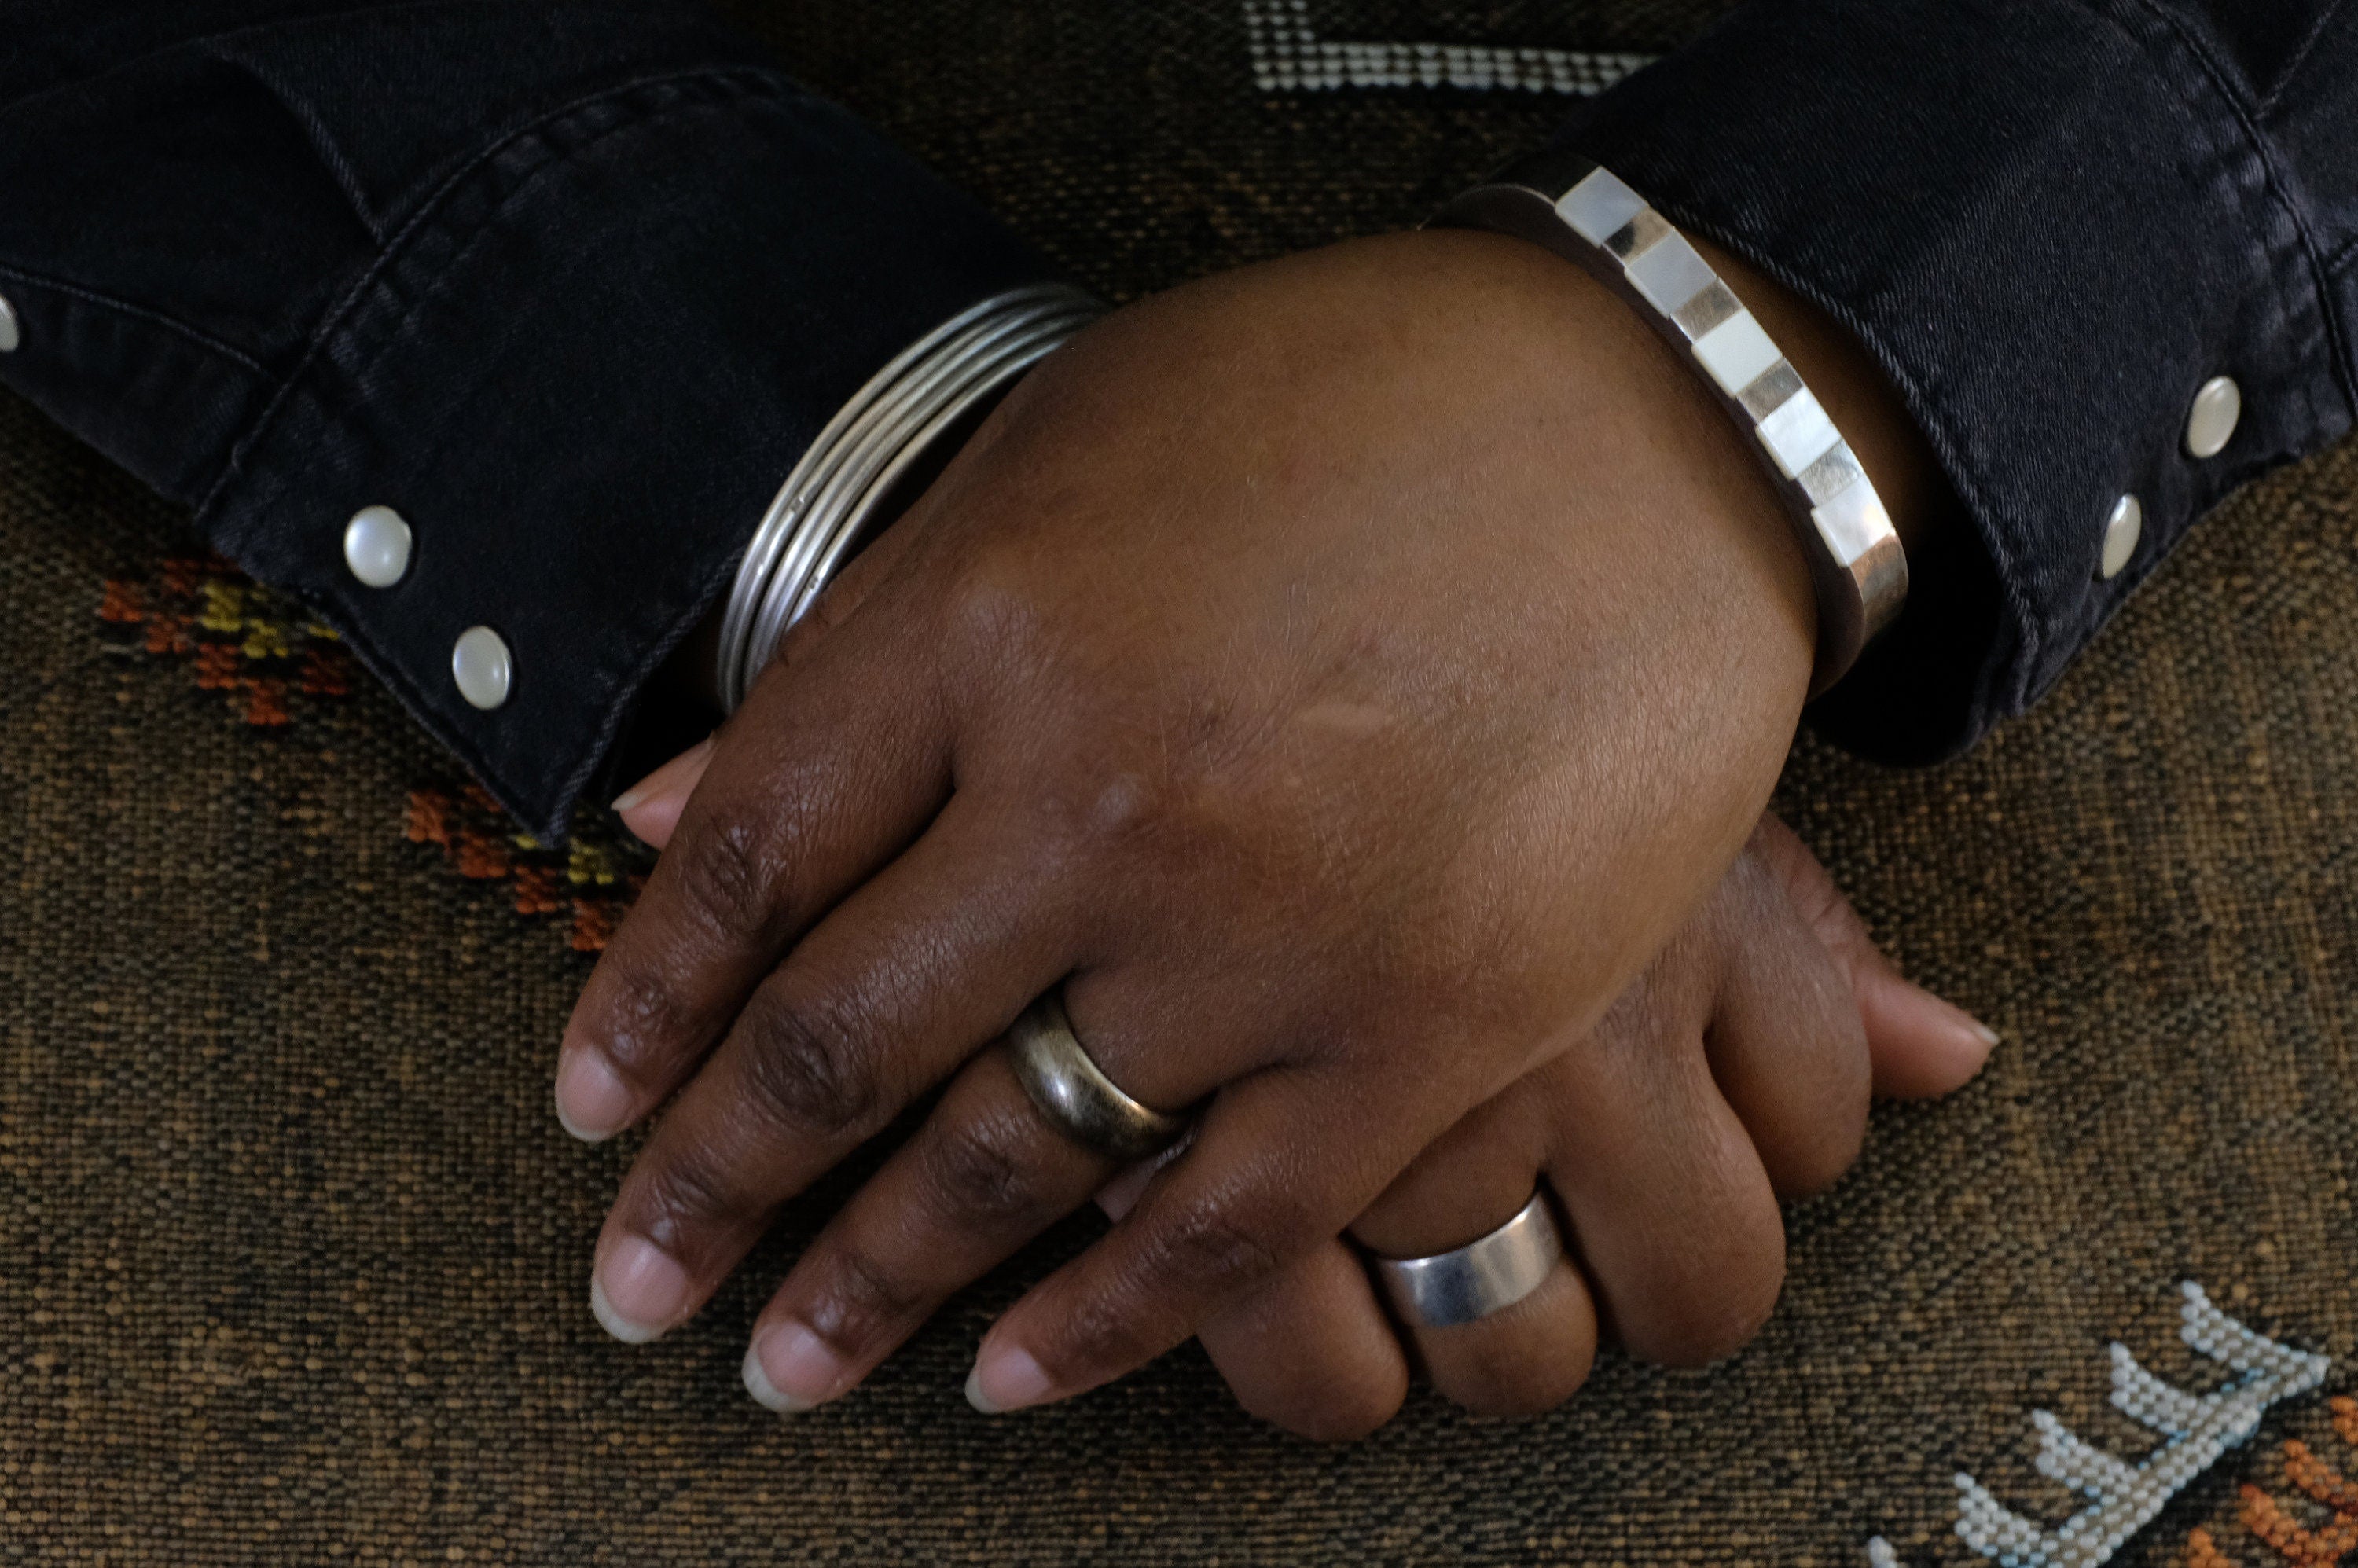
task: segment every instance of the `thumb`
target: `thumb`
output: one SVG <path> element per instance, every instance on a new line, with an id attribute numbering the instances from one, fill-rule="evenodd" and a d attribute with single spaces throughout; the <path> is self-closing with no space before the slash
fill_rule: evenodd
<path id="1" fill-rule="evenodd" d="M 633 834 L 659 851 L 667 845 L 687 803 L 708 767 L 716 742 L 709 737 L 667 762 L 613 801 L 611 807 Z"/>
<path id="2" fill-rule="evenodd" d="M 1858 915 L 1808 848 L 1776 817 L 1764 816 L 1752 842 L 1798 914 L 1849 979 L 1868 1044 L 1875 1094 L 1880 1098 L 1931 1098 L 1954 1091 L 1978 1074 L 1999 1038 L 1995 1032 L 1961 1009 L 1905 979 L 1878 948 Z"/>

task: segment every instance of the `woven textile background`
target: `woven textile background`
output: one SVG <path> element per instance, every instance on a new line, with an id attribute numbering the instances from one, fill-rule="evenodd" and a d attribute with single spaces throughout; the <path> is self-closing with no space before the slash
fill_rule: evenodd
<path id="1" fill-rule="evenodd" d="M 2105 1343 L 2117 1336 L 2166 1376 L 2203 1384 L 2175 1336 L 2178 1281 L 2192 1278 L 2253 1326 L 2336 1359 L 2325 1391 L 2285 1405 L 2118 1559 L 2177 1563 L 2201 1524 L 2235 1563 L 2285 1561 L 2251 1528 L 2250 1482 L 2320 1530 L 2328 1516 L 2291 1498 L 2281 1439 L 2358 1474 L 2325 1400 L 2358 1387 L 2358 445 L 2330 453 L 2231 503 L 2143 592 L 2045 707 L 1961 763 L 1924 775 L 1880 773 L 1805 742 L 1785 788 L 1792 816 L 1912 972 L 1989 1018 L 2007 1038 L 1984 1078 L 1947 1105 L 1879 1111 L 1862 1167 L 1832 1195 L 1792 1211 L 1791 1284 L 1762 1339 L 1722 1368 L 1669 1376 L 1608 1356 L 1580 1400 L 1534 1424 L 1472 1424 L 1424 1395 L 1375 1440 L 1339 1449 L 1297 1444 L 1240 1415 L 1193 1349 L 1069 1407 L 986 1422 L 959 1395 L 972 1348 L 991 1315 L 1095 1227 L 1077 1220 L 961 1300 L 862 1393 L 789 1422 L 742 1397 L 737 1364 L 760 1295 L 844 1189 L 814 1194 L 698 1325 L 638 1350 L 607 1341 L 582 1302 L 590 1245 L 630 1150 L 574 1145 L 548 1114 L 553 1046 L 594 944 L 641 861 L 594 828 L 577 846 L 519 845 L 396 708 L 286 606 L 192 553 L 177 518 L 16 401 L 0 406 L 0 1562 L 143 1564 L 898 1563 L 1855 1563 L 1878 1531 L 1910 1563 L 1959 1562 L 1950 1473 L 1966 1467 L 2017 1509 L 2058 1520 L 2072 1501 L 2028 1466 L 2034 1407 L 2132 1458 L 2155 1440 L 2106 1410 Z M 1548 127 L 1560 98 L 1445 89 L 1257 90 L 1241 5 L 1196 0 L 1121 7 L 1076 0 L 746 0 L 735 9 L 795 61 L 1112 294 L 1403 221 Z M 1673 0 L 1518 5 L 1306 2 L 1321 37 L 1660 50 L 1720 6 Z"/>

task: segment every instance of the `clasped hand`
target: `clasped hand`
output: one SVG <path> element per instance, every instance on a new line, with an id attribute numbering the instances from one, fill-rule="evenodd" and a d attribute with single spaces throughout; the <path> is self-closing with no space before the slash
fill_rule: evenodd
<path id="1" fill-rule="evenodd" d="M 1027 1293 L 985 1337 L 968 1392 L 987 1411 L 1033 1406 L 1097 1386 L 1200 1334 L 1253 1408 L 1305 1432 L 1364 1431 L 1396 1405 L 1404 1361 L 1339 1235 L 1392 1252 L 1455 1247 L 1515 1212 L 1544 1170 L 1570 1220 L 1576 1262 L 1526 1305 L 1411 1346 L 1445 1389 L 1479 1409 L 1551 1404 L 1578 1382 L 1601 1322 L 1640 1351 L 1683 1360 L 1724 1353 L 1759 1323 L 1782 1272 L 1775 1193 L 1823 1185 L 1855 1152 L 1872 1070 L 1893 1087 L 1939 1090 L 1970 1075 L 1985 1047 L 1963 1016 L 1905 988 L 1866 950 L 1838 898 L 1737 863 L 1776 780 L 1808 684 L 1813 629 L 1805 566 L 1739 437 L 1627 308 L 1552 256 L 1494 236 L 1430 233 L 1357 243 L 1206 280 L 1117 313 L 1021 385 L 923 500 L 833 587 L 713 741 L 649 782 L 630 818 L 665 853 L 584 991 L 561 1047 L 557 1105 L 579 1135 L 610 1137 L 668 1101 L 599 1239 L 592 1300 L 618 1336 L 653 1338 L 695 1313 L 787 1201 L 934 1088 L 939 1104 L 798 1261 L 757 1325 L 751 1383 L 792 1408 L 847 1391 L 955 1291 L 1101 1190 L 1120 1217 L 1103 1239 Z M 1198 1117 L 1179 1153 L 1126 1176 L 1045 1124 L 990 1044 L 1034 997 L 1061 985 L 1075 1029 L 1102 1069 L 1139 1100 Z"/>

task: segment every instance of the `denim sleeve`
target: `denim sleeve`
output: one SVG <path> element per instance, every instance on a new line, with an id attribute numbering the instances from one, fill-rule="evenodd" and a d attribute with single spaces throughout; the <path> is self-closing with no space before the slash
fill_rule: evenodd
<path id="1" fill-rule="evenodd" d="M 694 13 L 670 4 L 585 0 L 151 0 L 140 5 L 33 0 L 12 8 L 0 83 L 0 281 L 18 329 L 0 379 L 167 495 L 189 506 L 208 540 L 254 576 L 303 596 L 424 724 L 536 832 L 561 833 L 650 674 L 715 600 L 774 488 L 836 406 L 898 350 L 968 303 L 1047 270 L 981 211 Z M 413 532 L 408 571 L 392 588 L 365 587 L 343 560 L 346 521 L 368 506 L 391 506 Z M 454 689 L 453 644 L 479 624 L 505 641 L 514 674 L 503 706 L 479 711 Z"/>
<path id="2" fill-rule="evenodd" d="M 2352 427 L 2358 293 L 2358 13 L 2344 0 L 1757 0 L 1696 43 L 1585 105 L 1563 137 L 1645 192 L 1669 215 L 1729 247 L 1831 313 L 1878 359 L 1929 438 L 1974 524 L 1974 540 L 1920 562 L 1903 620 L 1813 716 L 1834 739 L 1884 760 L 1919 762 L 1953 752 L 2038 698 L 2193 522 L 2240 484 L 2338 438 Z M 2244 414 L 2223 452 L 2197 459 L 2185 441 L 2196 392 L 2220 375 L 2239 384 Z M 2101 574 L 2107 519 L 2132 494 L 2142 503 L 2143 534 L 2124 571 Z"/>

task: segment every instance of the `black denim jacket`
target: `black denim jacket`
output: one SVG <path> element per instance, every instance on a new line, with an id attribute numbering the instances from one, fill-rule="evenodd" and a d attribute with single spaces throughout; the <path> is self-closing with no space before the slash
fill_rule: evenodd
<path id="1" fill-rule="evenodd" d="M 297 591 L 492 789 L 539 831 L 561 832 L 649 675 L 716 600 L 771 492 L 835 406 L 900 347 L 971 300 L 1049 270 L 990 217 L 724 31 L 663 0 L 17 0 L 0 33 L 0 287 L 21 329 L 0 378 L 196 515 L 206 536 L 258 578 Z M 1757 0 L 1690 48 L 1585 104 L 1563 134 L 1663 207 L 1816 301 L 1866 342 L 1908 400 L 1974 519 L 1980 554 L 1922 568 L 1908 617 L 1819 714 L 1847 742 L 1896 760 L 1938 757 L 2038 697 L 2170 544 L 2233 487 L 2345 433 L 2358 395 L 2358 14 L 2331 0 Z M 341 557 L 345 520 L 378 503 L 401 510 L 417 537 L 409 574 L 390 589 L 358 583 Z M 456 636 L 491 624 L 514 650 L 514 695 L 489 713 L 460 700 L 449 672 Z M 2195 389 L 2219 373 L 2241 383 L 2246 413 L 2225 453 L 2197 462 L 2181 441 Z M 2125 573 L 2097 579 L 2105 518 L 2124 493 L 2143 498 L 2146 541 Z"/>

